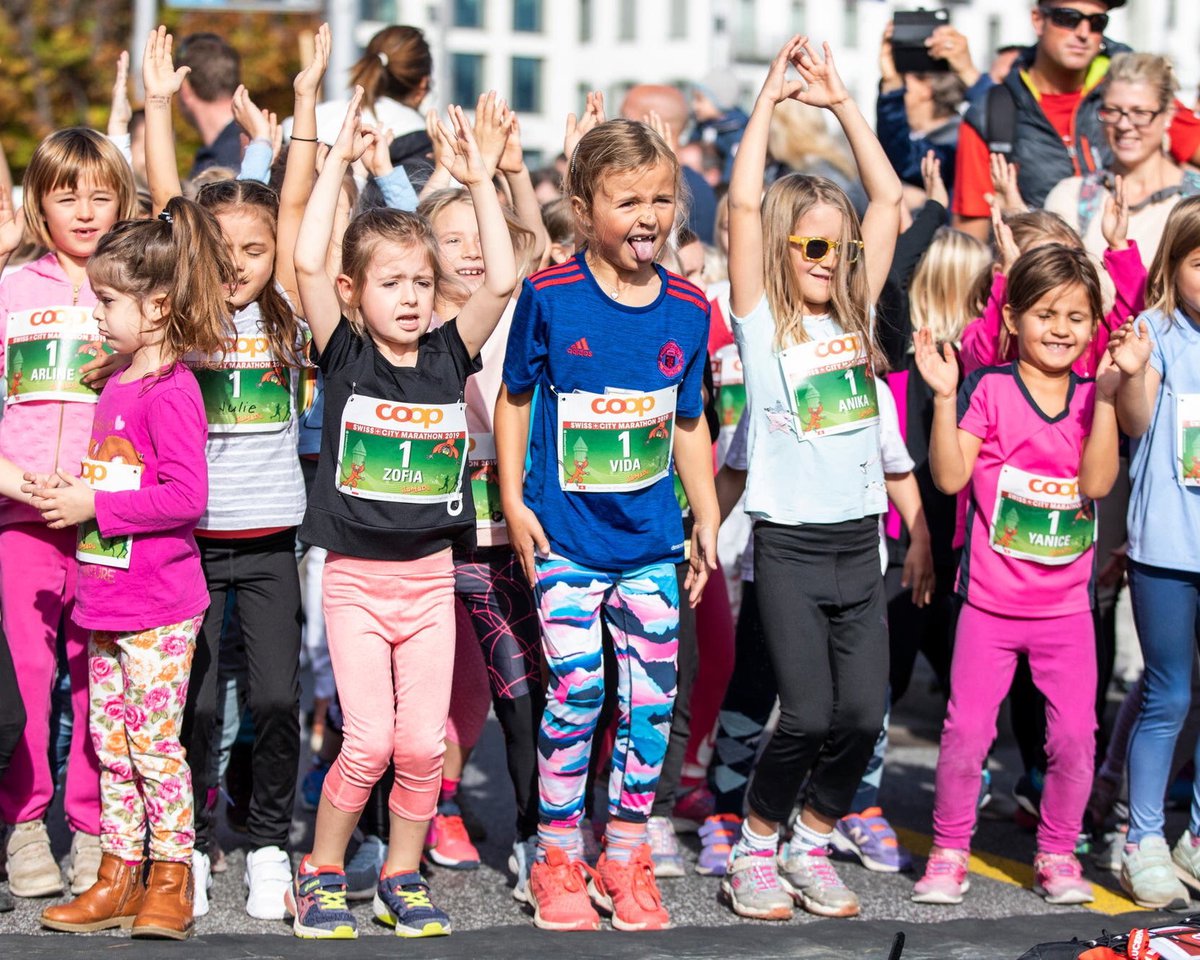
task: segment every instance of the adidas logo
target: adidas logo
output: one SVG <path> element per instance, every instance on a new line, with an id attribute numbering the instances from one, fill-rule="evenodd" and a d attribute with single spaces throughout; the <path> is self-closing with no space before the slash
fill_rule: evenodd
<path id="1" fill-rule="evenodd" d="M 586 338 L 581 338 L 568 348 L 567 353 L 572 356 L 591 357 L 594 356 L 587 342 Z"/>

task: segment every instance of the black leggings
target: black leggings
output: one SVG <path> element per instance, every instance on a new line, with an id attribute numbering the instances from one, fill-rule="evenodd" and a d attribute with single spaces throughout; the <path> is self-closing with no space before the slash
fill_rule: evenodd
<path id="1" fill-rule="evenodd" d="M 839 523 L 786 526 L 760 522 L 754 527 L 755 583 L 767 647 L 779 689 L 781 712 L 777 729 L 763 753 L 748 798 L 750 808 L 764 820 L 786 822 L 805 780 L 811 773 L 804 803 L 816 813 L 839 818 L 849 810 L 882 726 L 888 676 L 888 639 L 876 517 Z"/>
<path id="2" fill-rule="evenodd" d="M 22 736 L 26 721 L 26 714 L 6 636 L 0 627 L 0 780 L 4 776 L 16 747 Z"/>

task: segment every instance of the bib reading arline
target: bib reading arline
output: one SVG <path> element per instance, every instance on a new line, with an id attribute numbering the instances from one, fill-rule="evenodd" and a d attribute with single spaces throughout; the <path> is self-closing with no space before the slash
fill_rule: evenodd
<path id="1" fill-rule="evenodd" d="M 336 481 L 340 493 L 365 499 L 419 503 L 450 502 L 460 499 L 463 474 L 467 464 L 467 430 L 464 404 L 405 404 L 353 394 L 343 407 Z"/>
<path id="2" fill-rule="evenodd" d="M 268 339 L 262 336 L 241 336 L 227 342 L 226 351 L 216 369 L 188 361 L 201 389 L 209 430 L 213 433 L 275 432 L 284 429 L 291 420 L 292 407 L 291 386 L 292 370 L 276 362 Z"/>
<path id="3" fill-rule="evenodd" d="M 1074 561 L 1092 547 L 1097 529 L 1093 503 L 1079 495 L 1077 478 L 1050 478 L 1029 473 L 1005 465 L 1001 470 L 989 538 L 993 549 L 1003 555 L 1050 565 L 1066 565 Z"/>
<path id="4" fill-rule="evenodd" d="M 494 434 L 485 433 L 470 435 L 468 466 L 477 523 L 480 527 L 489 528 L 502 525 L 504 521 L 497 468 L 497 457 Z"/>
<path id="5" fill-rule="evenodd" d="M 667 475 L 671 461 L 677 388 L 673 386 L 653 393 L 612 393 L 598 394 L 582 392 L 558 395 L 558 420 L 557 431 L 560 489 L 573 492 L 609 492 L 638 490 L 652 485 Z"/>
<path id="6" fill-rule="evenodd" d="M 16 312 L 9 315 L 5 339 L 7 405 L 34 400 L 54 400 L 91 403 L 98 402 L 98 392 L 80 382 L 80 367 L 110 351 L 106 349 L 90 307 L 52 307 L 46 309 Z"/>
<path id="7" fill-rule="evenodd" d="M 124 569 L 129 569 L 133 538 L 129 535 L 107 538 L 101 537 L 96 519 L 82 522 L 78 528 L 76 559 L 83 562 Z M 142 475 L 144 468 L 140 465 L 84 459 L 82 463 L 82 479 L 95 491 L 116 492 L 140 489 Z"/>
<path id="8" fill-rule="evenodd" d="M 856 430 L 877 423 L 879 418 L 876 382 L 860 337 L 856 334 L 847 334 L 839 337 L 797 344 L 780 353 L 779 359 L 798 433 L 805 438 L 815 438 Z"/>
<path id="9" fill-rule="evenodd" d="M 1179 394 L 1177 398 L 1176 418 L 1177 423 L 1176 456 L 1179 482 L 1185 486 L 1200 486 L 1200 394 Z"/>
<path id="10" fill-rule="evenodd" d="M 744 410 L 746 402 L 746 391 L 742 364 L 736 344 L 728 344 L 717 351 L 713 358 L 715 384 L 717 388 L 716 404 L 721 427 L 736 427 Z"/>

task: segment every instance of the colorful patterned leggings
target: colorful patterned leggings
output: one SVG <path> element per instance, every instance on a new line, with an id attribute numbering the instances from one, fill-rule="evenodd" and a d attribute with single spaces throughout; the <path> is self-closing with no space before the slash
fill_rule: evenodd
<path id="1" fill-rule="evenodd" d="M 150 829 L 150 855 L 152 859 L 190 863 L 195 835 L 192 778 L 179 737 L 196 639 L 205 618 L 201 615 L 182 622 L 137 633 L 93 632 L 89 644 L 90 734 L 101 765 L 101 848 L 129 862 L 143 858 L 147 823 Z"/>
<path id="2" fill-rule="evenodd" d="M 538 743 L 539 754 L 540 822 L 573 828 L 581 820 L 589 754 L 604 696 L 601 607 L 609 624 L 618 666 L 619 717 L 609 786 L 609 816 L 634 823 L 648 820 L 665 753 L 675 694 L 678 644 L 679 594 L 674 564 L 660 563 L 621 573 L 597 570 L 557 556 L 536 560 L 536 598 L 550 680 Z"/>

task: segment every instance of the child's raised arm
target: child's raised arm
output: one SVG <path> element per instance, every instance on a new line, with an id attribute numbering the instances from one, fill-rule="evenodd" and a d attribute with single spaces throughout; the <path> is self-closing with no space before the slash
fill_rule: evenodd
<path id="1" fill-rule="evenodd" d="M 171 198 L 182 194 L 176 159 L 174 131 L 172 125 L 172 101 L 190 70 L 186 65 L 175 70 L 172 56 L 173 38 L 164 25 L 149 33 L 144 53 L 142 67 L 145 92 L 146 142 L 145 146 L 147 177 L 154 214 L 160 212 Z"/>
<path id="2" fill-rule="evenodd" d="M 1106 353 L 1100 361 L 1095 380 L 1095 396 L 1091 432 L 1084 441 L 1078 480 L 1080 494 L 1090 499 L 1100 499 L 1108 495 L 1117 478 L 1119 461 L 1119 433 L 1115 405 L 1121 374 L 1111 354 Z"/>
<path id="3" fill-rule="evenodd" d="M 959 372 L 951 344 L 944 344 L 940 354 L 934 342 L 931 329 L 925 328 L 914 333 L 914 353 L 919 372 L 934 394 L 934 411 L 929 450 L 929 460 L 933 479 L 939 490 L 949 495 L 957 494 L 969 482 L 982 441 L 979 437 L 959 428 L 957 422 L 957 393 Z"/>
<path id="4" fill-rule="evenodd" d="M 1120 429 L 1130 437 L 1140 437 L 1149 429 L 1158 392 L 1161 385 L 1161 375 L 1149 362 L 1153 349 L 1148 321 L 1140 316 L 1137 320 L 1127 322 L 1112 333 L 1109 342 L 1109 350 L 1121 376 L 1116 396 L 1116 411 Z"/>
<path id="5" fill-rule="evenodd" d="M 536 269 L 541 267 L 549 247 L 549 238 L 541 214 L 541 205 L 537 198 L 528 167 L 525 163 L 518 117 L 513 113 L 512 123 L 504 149 L 499 162 L 498 168 L 505 178 L 512 196 L 513 207 L 522 225 L 534 234 L 534 244 L 530 254 L 530 260 Z"/>

